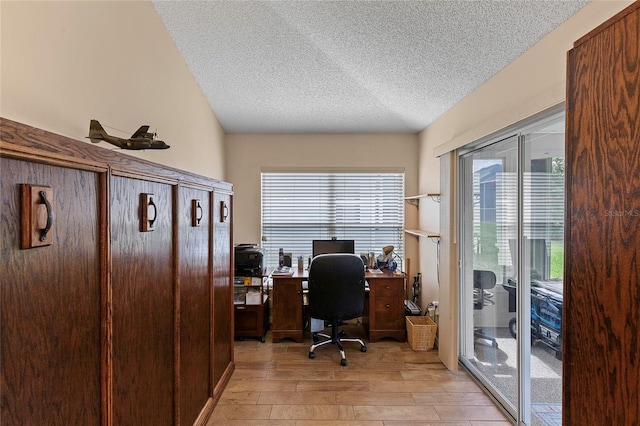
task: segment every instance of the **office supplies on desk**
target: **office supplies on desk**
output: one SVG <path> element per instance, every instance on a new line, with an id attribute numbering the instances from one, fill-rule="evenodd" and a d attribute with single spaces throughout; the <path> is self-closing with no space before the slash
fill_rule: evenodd
<path id="1" fill-rule="evenodd" d="M 398 255 L 394 253 L 394 245 L 390 245 L 383 247 L 383 253 L 377 257 L 376 267 L 379 269 L 387 269 L 391 271 L 395 271 L 398 267 L 398 263 L 393 258 L 397 258 L 401 260 Z"/>
<path id="2" fill-rule="evenodd" d="M 293 271 L 291 267 L 286 266 L 282 266 L 275 269 L 274 268 L 273 275 L 292 275 L 293 273 Z"/>

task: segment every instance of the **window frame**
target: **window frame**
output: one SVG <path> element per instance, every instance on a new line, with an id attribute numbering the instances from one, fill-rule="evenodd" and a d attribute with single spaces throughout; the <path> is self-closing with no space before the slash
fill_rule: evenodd
<path id="1" fill-rule="evenodd" d="M 404 169 L 367 170 L 335 169 L 307 169 L 303 170 L 263 169 L 261 173 L 260 195 L 261 231 L 262 246 L 265 250 L 266 266 L 275 266 L 278 262 L 278 250 L 280 246 L 295 259 L 301 255 L 305 260 L 311 255 L 312 239 L 353 239 L 355 243 L 355 254 L 374 252 L 380 255 L 384 246 L 391 244 L 399 258 L 404 259 L 405 241 L 404 227 L 405 221 L 405 204 L 404 199 L 406 180 Z M 273 200 L 274 188 L 282 190 L 277 195 L 283 200 Z M 312 211 L 319 203 L 324 211 Z M 385 197 L 394 198 L 385 202 Z M 361 221 L 364 214 L 367 220 Z M 275 229 L 281 228 L 281 233 Z"/>

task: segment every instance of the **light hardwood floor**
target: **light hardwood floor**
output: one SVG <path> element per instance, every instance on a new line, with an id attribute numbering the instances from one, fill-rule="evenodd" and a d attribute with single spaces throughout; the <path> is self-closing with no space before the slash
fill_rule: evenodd
<path id="1" fill-rule="evenodd" d="M 348 365 L 341 367 L 339 352 L 333 344 L 317 349 L 315 360 L 307 357 L 312 338 L 307 332 L 304 343 L 297 343 L 287 340 L 272 344 L 269 332 L 265 344 L 254 338 L 235 342 L 235 355 L 236 369 L 207 425 L 285 425 L 289 426 L 360 425 L 373 426 L 410 425 L 511 426 L 511 422 L 482 391 L 478 385 L 463 371 L 449 372 L 438 359 L 436 351 L 414 352 L 408 344 L 385 339 L 371 344 L 366 340 L 367 352 L 361 353 L 358 343 L 345 343 Z M 349 336 L 365 337 L 363 329 L 352 324 L 347 326 Z"/>

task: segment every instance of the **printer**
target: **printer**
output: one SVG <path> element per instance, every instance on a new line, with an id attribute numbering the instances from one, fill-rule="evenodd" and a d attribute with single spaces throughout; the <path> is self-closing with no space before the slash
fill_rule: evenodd
<path id="1" fill-rule="evenodd" d="M 234 254 L 235 260 L 234 271 L 236 276 L 262 276 L 264 267 L 264 251 L 254 244 L 239 244 L 234 247 Z"/>

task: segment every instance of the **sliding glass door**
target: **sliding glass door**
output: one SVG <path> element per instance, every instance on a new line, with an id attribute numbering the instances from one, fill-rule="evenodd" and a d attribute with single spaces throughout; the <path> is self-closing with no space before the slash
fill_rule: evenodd
<path id="1" fill-rule="evenodd" d="M 561 420 L 561 335 L 564 193 L 564 121 L 561 115 L 516 130 L 511 133 L 471 148 L 460 156 L 461 232 L 460 294 L 461 300 L 460 360 L 484 385 L 520 425 L 552 425 Z"/>
<path id="2" fill-rule="evenodd" d="M 504 407 L 515 417 L 518 401 L 517 342 L 509 336 L 509 321 L 515 314 L 516 304 L 510 303 L 509 294 L 502 286 L 517 275 L 517 250 L 516 237 L 518 230 L 518 136 L 514 135 L 466 155 L 461 159 L 462 203 L 462 233 L 461 292 L 462 306 L 461 355 L 463 363 L 489 388 Z"/>

